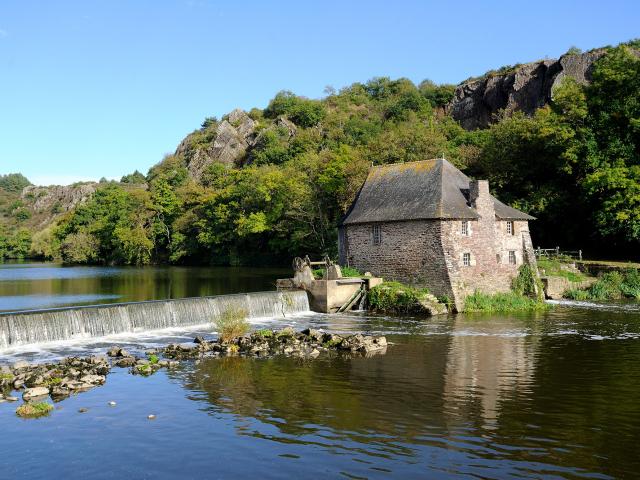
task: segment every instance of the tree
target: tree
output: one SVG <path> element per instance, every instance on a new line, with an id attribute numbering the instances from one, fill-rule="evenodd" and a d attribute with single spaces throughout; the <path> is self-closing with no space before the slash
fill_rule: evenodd
<path id="1" fill-rule="evenodd" d="M 133 173 L 123 176 L 120 181 L 121 183 L 132 184 L 144 184 L 146 181 L 146 177 L 140 172 L 136 169 Z"/>
<path id="2" fill-rule="evenodd" d="M 0 188 L 8 192 L 18 193 L 22 191 L 24 187 L 31 185 L 30 181 L 20 173 L 13 173 L 5 175 L 0 175 Z"/>

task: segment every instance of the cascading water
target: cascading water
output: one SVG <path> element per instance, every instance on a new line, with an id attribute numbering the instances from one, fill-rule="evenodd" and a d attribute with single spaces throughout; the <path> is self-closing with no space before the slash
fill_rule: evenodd
<path id="1" fill-rule="evenodd" d="M 68 308 L 0 314 L 0 350 L 14 346 L 54 341 L 98 337 L 117 333 L 138 332 L 174 327 L 187 327 L 211 322 L 223 312 L 231 308 L 240 308 L 248 311 L 248 318 L 278 317 L 310 311 L 306 291 L 284 291 L 282 292 L 266 292 L 158 301 L 153 301 Z"/>

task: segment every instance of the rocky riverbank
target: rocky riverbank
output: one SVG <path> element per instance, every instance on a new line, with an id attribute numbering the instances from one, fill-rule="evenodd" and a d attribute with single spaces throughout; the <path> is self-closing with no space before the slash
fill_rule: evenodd
<path id="1" fill-rule="evenodd" d="M 324 353 L 333 352 L 352 355 L 367 355 L 386 352 L 387 338 L 359 334 L 344 336 L 308 329 L 297 332 L 290 327 L 280 330 L 258 330 L 247 336 L 238 337 L 226 342 L 196 337 L 192 344 L 170 344 L 165 347 L 146 351 L 144 355 L 135 355 L 118 346 L 111 347 L 105 354 L 83 358 L 77 357 L 68 357 L 52 363 L 30 363 L 22 361 L 10 365 L 0 365 L 0 403 L 19 400 L 16 392 L 21 392 L 23 401 L 35 405 L 50 398 L 55 402 L 63 400 L 71 395 L 83 392 L 104 384 L 113 367 L 127 368 L 131 374 L 150 375 L 163 368 L 173 368 L 179 365 L 181 360 L 196 359 L 204 357 L 235 356 L 266 357 L 280 355 L 314 359 Z M 19 408 L 18 413 L 29 410 Z"/>

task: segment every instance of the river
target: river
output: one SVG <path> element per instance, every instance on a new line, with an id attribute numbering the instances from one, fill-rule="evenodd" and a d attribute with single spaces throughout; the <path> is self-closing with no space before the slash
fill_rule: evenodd
<path id="1" fill-rule="evenodd" d="M 362 332 L 386 335 L 391 344 L 384 353 L 367 357 L 323 355 L 313 361 L 282 357 L 269 359 L 225 358 L 182 363 L 177 369 L 161 371 L 148 378 L 130 375 L 123 369 L 113 369 L 105 385 L 60 402 L 49 417 L 24 421 L 15 416 L 16 403 L 0 403 L 0 478 L 243 478 L 255 475 L 266 478 L 635 478 L 640 470 L 640 312 L 636 304 L 602 306 L 559 305 L 548 312 L 516 315 L 455 315 L 428 318 L 388 317 L 361 314 L 327 315 L 304 313 L 286 317 L 256 319 L 254 327 L 311 326 L 333 332 Z M 116 342 L 136 351 L 169 341 L 189 341 L 195 333 L 210 334 L 209 328 L 168 330 L 37 345 L 0 353 L 0 363 L 100 352 Z M 20 301 L 20 292 L 39 291 L 28 283 L 56 282 L 47 278 L 13 279 L 0 272 L 0 292 L 9 292 Z M 150 287 L 151 280 L 142 283 L 145 293 L 136 292 L 135 281 L 129 289 L 83 290 L 90 295 L 118 294 L 139 300 L 167 287 Z M 203 269 L 200 278 L 213 278 L 211 285 L 198 287 L 214 294 L 218 278 L 232 277 L 221 268 L 209 275 Z M 99 279 L 84 277 L 88 285 L 102 285 Z M 272 281 L 265 271 L 264 286 Z M 129 268 L 130 276 L 143 275 Z"/>

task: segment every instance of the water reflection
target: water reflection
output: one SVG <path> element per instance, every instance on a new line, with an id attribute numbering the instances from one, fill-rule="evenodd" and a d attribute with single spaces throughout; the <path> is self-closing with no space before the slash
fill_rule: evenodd
<path id="1" fill-rule="evenodd" d="M 417 467 L 444 475 L 464 474 L 486 478 L 525 477 L 576 477 L 607 478 L 627 475 L 640 469 L 635 447 L 640 437 L 640 406 L 634 400 L 640 390 L 640 368 L 635 360 L 640 353 L 638 342 L 620 340 L 600 343 L 598 347 L 581 335 L 554 335 L 546 314 L 538 318 L 442 317 L 433 324 L 422 322 L 422 334 L 388 335 L 393 344 L 384 355 L 370 358 L 332 356 L 310 361 L 288 358 L 254 360 L 241 358 L 209 359 L 171 376 L 186 387 L 190 399 L 201 403 L 213 418 L 230 414 L 237 417 L 237 435 L 318 450 L 398 473 L 412 465 L 414 477 Z M 389 319 L 359 319 L 373 330 L 393 330 Z M 550 314 L 556 319 L 565 318 L 559 332 L 572 320 L 572 312 Z M 340 330 L 345 317 L 333 317 L 330 321 Z M 576 322 L 573 329 L 592 328 Z M 410 318 L 407 327 L 420 330 Z"/>
<path id="2" fill-rule="evenodd" d="M 62 306 L 177 298 L 270 290 L 275 290 L 275 279 L 290 273 L 287 269 L 232 267 L 97 267 L 78 266 L 68 267 L 50 263 L 15 264 L 0 264 L 0 311 L 46 308 Z"/>
<path id="3" fill-rule="evenodd" d="M 530 388 L 534 374 L 540 339 L 539 335 L 533 335 L 531 329 L 516 321 L 506 322 L 498 317 L 491 321 L 462 315 L 454 318 L 448 350 L 445 375 L 444 400 L 453 406 L 454 412 L 450 417 L 454 422 L 456 418 L 467 421 L 461 410 L 467 412 L 472 411 L 483 420 L 482 427 L 486 429 L 495 428 L 500 410 L 500 402 L 509 397 L 526 391 Z"/>

